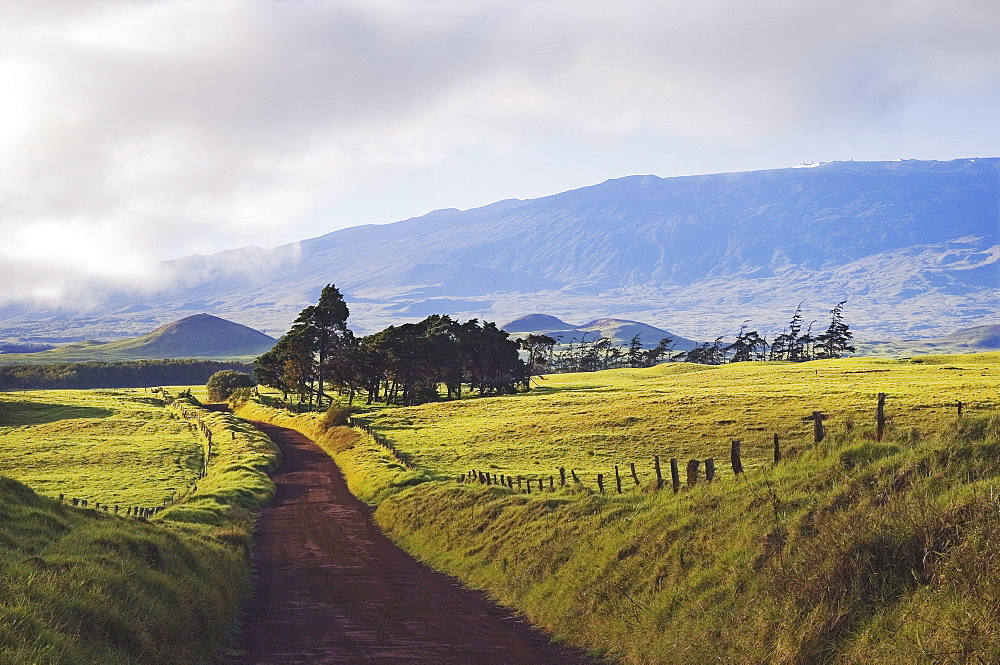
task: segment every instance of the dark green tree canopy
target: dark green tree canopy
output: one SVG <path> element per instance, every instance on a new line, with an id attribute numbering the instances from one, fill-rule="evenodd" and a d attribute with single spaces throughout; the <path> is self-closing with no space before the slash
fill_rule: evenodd
<path id="1" fill-rule="evenodd" d="M 244 373 L 231 370 L 222 370 L 212 375 L 208 380 L 206 384 L 206 388 L 208 393 L 208 398 L 210 402 L 222 402 L 227 400 L 237 388 L 249 388 L 257 385 L 251 376 Z"/>

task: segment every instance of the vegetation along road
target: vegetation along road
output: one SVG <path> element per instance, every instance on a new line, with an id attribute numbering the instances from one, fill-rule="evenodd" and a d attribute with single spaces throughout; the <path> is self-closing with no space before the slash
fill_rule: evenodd
<path id="1" fill-rule="evenodd" d="M 387 539 L 372 522 L 369 508 L 350 493 L 342 476 L 332 459 L 304 436 L 289 429 L 260 423 L 259 427 L 283 448 L 283 466 L 272 477 L 277 487 L 276 500 L 261 510 L 256 535 L 255 562 L 258 577 L 245 622 L 241 663 L 510 663 L 583 663 L 588 661 L 573 651 L 550 643 L 546 635 L 487 600 L 484 594 L 463 588 L 456 581 L 417 562 Z"/>

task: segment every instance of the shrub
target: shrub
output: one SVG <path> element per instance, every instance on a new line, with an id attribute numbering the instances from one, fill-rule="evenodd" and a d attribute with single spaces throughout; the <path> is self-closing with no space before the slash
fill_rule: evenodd
<path id="1" fill-rule="evenodd" d="M 250 375 L 232 370 L 225 370 L 214 373 L 209 379 L 206 385 L 209 402 L 219 402 L 226 401 L 236 389 L 254 387 L 256 384 L 253 380 Z"/>
<path id="2" fill-rule="evenodd" d="M 348 425 L 350 416 L 354 411 L 353 407 L 345 406 L 336 403 L 332 403 L 327 410 L 323 420 L 323 426 L 328 429 L 335 427 Z"/>

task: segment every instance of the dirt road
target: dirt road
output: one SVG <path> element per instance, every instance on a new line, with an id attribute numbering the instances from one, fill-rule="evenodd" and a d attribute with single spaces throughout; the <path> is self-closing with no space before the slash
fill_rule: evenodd
<path id="1" fill-rule="evenodd" d="M 455 580 L 432 570 L 410 557 L 387 539 L 371 521 L 370 509 L 351 495 L 340 472 L 331 459 L 304 436 L 285 428 L 258 424 L 282 448 L 285 456 L 281 469 L 272 477 L 277 485 L 276 501 L 261 510 L 255 541 L 256 582 L 236 660 L 243 663 L 280 663 L 341 664 L 345 663 L 510 665 L 525 663 L 553 665 L 587 663 L 577 652 L 551 644 L 546 635 L 489 601 L 483 593 L 462 588 Z"/>

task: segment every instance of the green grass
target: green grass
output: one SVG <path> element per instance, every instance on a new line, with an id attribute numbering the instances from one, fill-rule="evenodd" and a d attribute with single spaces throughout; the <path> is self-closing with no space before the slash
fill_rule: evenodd
<path id="1" fill-rule="evenodd" d="M 225 645 L 234 612 L 246 592 L 245 557 L 220 540 L 187 536 L 174 530 L 89 510 L 78 510 L 39 496 L 17 482 L 0 477 L 0 662 L 12 664 L 149 663 L 202 663 Z"/>
<path id="2" fill-rule="evenodd" d="M 18 482 L 0 476 L 0 662 L 14 665 L 44 663 L 209 663 L 225 649 L 249 589 L 249 547 L 253 522 L 252 509 L 271 499 L 275 488 L 265 473 L 278 465 L 278 451 L 272 442 L 254 428 L 229 415 L 202 412 L 189 400 L 178 400 L 169 411 L 137 393 L 63 391 L 2 396 L 0 415 L 10 424 L 4 428 L 7 444 L 30 459 L 30 449 L 44 446 L 53 433 L 64 432 L 63 445 L 89 446 L 94 449 L 127 447 L 128 436 L 135 436 L 134 452 L 146 454 L 146 465 L 170 465 L 171 455 L 156 454 L 155 433 L 186 433 L 178 445 L 193 446 L 199 451 L 195 473 L 200 469 L 203 442 L 178 411 L 201 419 L 212 432 L 213 444 L 206 476 L 183 485 L 178 500 L 148 522 L 90 509 L 77 509 L 39 495 Z M 94 487 L 107 495 L 120 485 L 141 484 L 150 497 L 161 496 L 157 468 L 123 467 L 117 455 L 97 455 L 85 475 L 78 475 L 67 461 L 63 480 L 94 478 Z"/>
<path id="3" fill-rule="evenodd" d="M 818 409 L 828 416 L 828 428 L 855 428 L 862 433 L 873 431 L 877 392 L 886 392 L 890 428 L 917 437 L 940 433 L 957 416 L 956 402 L 964 401 L 966 413 L 982 412 L 1000 405 L 1000 353 L 963 356 L 930 356 L 910 362 L 862 359 L 811 362 L 806 364 L 744 363 L 715 367 L 685 364 L 667 364 L 647 369 L 546 376 L 530 394 L 429 404 L 416 407 L 378 410 L 361 416 L 419 466 L 452 476 L 472 469 L 546 478 L 560 466 L 575 469 L 592 484 L 597 473 L 611 473 L 614 465 L 635 462 L 648 479 L 653 456 L 702 459 L 714 456 L 720 469 L 728 466 L 730 439 L 742 439 L 745 465 L 765 464 L 770 459 L 773 433 L 778 433 L 784 447 L 802 446 L 812 440 L 811 412 Z"/>
<path id="4" fill-rule="evenodd" d="M 981 663 L 1000 661 L 1000 418 L 979 416 L 964 420 L 965 432 L 951 431 L 912 447 L 906 439 L 881 444 L 838 435 L 771 469 L 757 467 L 738 479 L 727 473 L 715 482 L 684 489 L 601 495 L 583 487 L 526 495 L 502 489 L 455 483 L 427 483 L 388 497 L 374 513 L 379 524 L 404 547 L 434 566 L 514 607 L 569 642 L 599 650 L 625 663 Z"/>
<path id="5" fill-rule="evenodd" d="M 630 665 L 653 663 L 1000 663 L 1000 463 L 1000 353 L 961 356 L 929 356 L 906 362 L 858 359 L 792 365 L 755 363 L 713 368 L 685 365 L 547 377 L 539 390 L 523 395 L 370 411 L 363 415 L 423 471 L 422 481 L 408 486 L 366 436 L 341 443 L 334 452 L 353 487 L 376 505 L 375 518 L 385 531 L 411 553 L 521 612 L 562 639 Z M 471 468 L 538 477 L 554 474 L 557 464 L 577 469 L 584 482 L 529 495 L 493 486 L 456 482 L 456 476 Z M 718 459 L 717 481 L 656 491 L 649 466 L 653 455 Z M 639 488 L 627 478 L 625 494 L 597 493 L 593 475 L 633 460 L 642 464 Z M 871 440 L 877 392 L 888 392 L 889 429 L 883 442 Z M 736 478 L 727 466 L 730 438 L 743 438 L 747 473 Z M 827 440 L 813 445 L 810 412 L 829 414 Z M 309 434 L 311 417 L 271 413 L 274 417 Z M 771 466 L 771 435 L 781 436 L 786 458 Z M 957 419 L 956 402 L 965 403 L 965 417 Z"/>
<path id="6" fill-rule="evenodd" d="M 155 506 L 188 490 L 197 477 L 203 459 L 203 444 L 190 425 L 165 408 L 157 395 L 138 390 L 0 392 L 0 474 L 21 481 L 43 495 L 73 497 L 110 504 Z"/>

